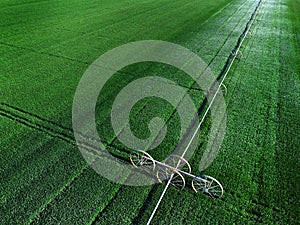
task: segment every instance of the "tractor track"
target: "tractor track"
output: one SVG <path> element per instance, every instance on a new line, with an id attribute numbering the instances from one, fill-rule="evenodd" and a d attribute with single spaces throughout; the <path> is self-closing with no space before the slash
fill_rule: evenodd
<path id="1" fill-rule="evenodd" d="M 69 128 L 63 126 L 54 122 L 43 118 L 39 116 L 34 114 L 10 105 L 6 103 L 0 103 L 1 107 L 0 108 L 0 116 L 9 119 L 25 126 L 31 128 L 47 135 L 51 137 L 56 138 L 71 144 L 71 145 L 75 146 L 77 145 L 73 135 L 73 130 Z M 93 154 L 99 155 L 97 146 L 95 147 L 99 140 L 94 140 L 87 136 L 79 133 L 78 134 L 87 139 L 96 143 L 93 145 L 89 142 L 84 142 L 78 143 L 79 146 L 85 149 Z M 115 148 L 120 152 L 125 150 L 123 149 L 119 149 L 113 145 L 112 141 L 110 142 L 104 142 L 105 145 L 109 147 Z M 125 160 L 120 155 L 112 153 L 113 155 L 121 160 Z"/>

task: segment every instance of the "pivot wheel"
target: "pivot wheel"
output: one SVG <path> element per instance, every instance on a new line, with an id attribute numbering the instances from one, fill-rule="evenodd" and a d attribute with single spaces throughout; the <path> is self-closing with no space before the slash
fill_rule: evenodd
<path id="1" fill-rule="evenodd" d="M 192 184 L 192 186 L 195 192 L 201 191 L 201 192 L 210 196 L 211 197 L 218 198 L 222 197 L 224 191 L 222 186 L 219 181 L 218 182 L 215 178 L 205 175 L 200 176 L 193 179 Z"/>
<path id="2" fill-rule="evenodd" d="M 130 155 L 130 160 L 134 167 L 139 168 L 150 170 L 154 170 L 155 166 L 155 162 L 153 158 L 146 152 L 141 150 L 134 150 Z"/>
<path id="3" fill-rule="evenodd" d="M 222 85 L 220 86 L 222 86 L 224 90 L 224 94 L 222 95 L 226 96 L 228 91 L 227 92 L 227 88 L 222 82 Z"/>
<path id="4" fill-rule="evenodd" d="M 171 178 L 170 184 L 179 189 L 183 189 L 185 186 L 185 180 L 183 176 L 174 168 L 170 168 L 162 166 L 162 167 L 157 170 L 157 177 L 158 181 L 162 183 L 163 181 L 168 182 Z"/>

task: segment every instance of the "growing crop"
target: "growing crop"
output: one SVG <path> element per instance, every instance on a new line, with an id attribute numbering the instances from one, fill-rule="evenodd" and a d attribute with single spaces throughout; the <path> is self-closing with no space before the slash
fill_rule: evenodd
<path id="1" fill-rule="evenodd" d="M 0 2 L 0 50 L 1 54 L 0 81 L 0 224 L 146 224 L 165 186 L 161 184 L 142 187 L 123 186 L 112 182 L 96 173 L 84 160 L 74 138 L 72 127 L 72 104 L 77 85 L 89 65 L 102 54 L 120 45 L 139 40 L 163 40 L 182 45 L 201 57 L 220 81 L 249 25 L 253 23 L 224 82 L 226 86 L 227 122 L 226 135 L 217 158 L 205 172 L 220 180 L 224 187 L 225 193 L 223 199 L 213 199 L 201 194 L 195 194 L 190 184 L 182 191 L 173 187 L 169 188 L 153 219 L 152 224 L 296 224 L 299 220 L 299 178 L 300 64 L 300 0 L 219 0 L 205 1 L 191 0 L 172 1 L 142 0 L 82 1 L 76 0 L 58 1 L 5 1 Z M 160 63 L 143 62 L 128 66 L 114 74 L 104 87 L 99 95 L 95 109 L 98 134 L 110 153 L 122 162 L 130 163 L 129 156 L 132 150 L 118 140 L 118 136 L 129 126 L 134 134 L 141 139 L 149 137 L 148 122 L 155 117 L 163 118 L 167 126 L 166 139 L 150 153 L 156 160 L 162 160 L 174 150 L 179 142 L 186 143 L 187 139 L 180 139 L 180 118 L 174 107 L 165 100 L 153 97 L 146 98 L 138 102 L 132 109 L 129 120 L 118 132 L 114 132 L 111 122 L 111 112 L 114 99 L 125 86 L 136 79 L 151 76 L 160 76 L 179 84 L 195 104 L 201 117 L 208 107 L 203 90 L 185 73 L 171 66 Z M 189 161 L 195 174 L 199 174 L 198 165 L 206 146 L 212 118 L 208 115 L 201 127 L 198 147 Z M 179 104 L 184 96 L 174 96 L 174 100 Z M 93 147 L 82 143 L 94 155 Z M 117 108 L 118 113 L 122 114 L 122 108 Z M 152 141 L 160 134 L 158 130 Z M 131 174 L 124 174 L 124 180 Z"/>

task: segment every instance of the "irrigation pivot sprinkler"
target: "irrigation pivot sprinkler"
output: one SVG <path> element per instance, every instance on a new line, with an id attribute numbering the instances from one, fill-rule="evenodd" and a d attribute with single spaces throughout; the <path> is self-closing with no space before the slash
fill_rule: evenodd
<path id="1" fill-rule="evenodd" d="M 164 162 L 160 162 L 152 158 L 147 152 L 140 150 L 134 150 L 130 155 L 130 160 L 134 167 L 141 168 L 147 172 L 155 174 L 159 182 L 168 181 L 170 184 L 179 189 L 183 189 L 186 184 L 185 177 L 188 177 L 192 179 L 192 187 L 195 192 L 201 192 L 211 197 L 218 198 L 222 197 L 224 191 L 222 186 L 220 182 L 213 177 L 202 174 L 198 176 L 191 174 L 191 167 L 187 160 L 185 160 L 182 156 L 174 155 L 169 155 Z"/>
<path id="2" fill-rule="evenodd" d="M 223 77 L 220 82 L 218 87 L 214 94 L 212 99 L 199 124 L 191 139 L 182 155 L 183 156 L 178 156 L 170 155 L 164 162 L 160 162 L 152 158 L 149 154 L 144 151 L 138 150 L 135 151 L 131 154 L 130 159 L 132 163 L 135 167 L 145 166 L 147 170 L 150 168 L 155 171 L 156 169 L 156 175 L 159 181 L 167 180 L 166 186 L 163 191 L 149 219 L 148 220 L 147 225 L 150 225 L 155 213 L 167 190 L 169 185 L 172 185 L 180 188 L 184 188 L 185 184 L 184 176 L 192 178 L 192 186 L 196 193 L 200 191 L 212 197 L 218 198 L 222 197 L 224 191 L 222 185 L 215 178 L 205 175 L 196 176 L 191 173 L 191 168 L 188 162 L 183 158 L 190 145 L 194 138 L 212 105 L 221 87 L 223 87 L 227 94 L 227 87 L 223 84 L 230 70 L 240 51 L 240 49 L 252 25 L 259 9 L 262 4 L 263 0 L 260 0 L 247 24 L 245 29 L 239 39 L 237 45 L 234 50 L 230 55 L 227 62 L 226 62 L 224 71 L 222 70 L 221 74 Z M 174 162 L 175 160 L 176 167 L 174 167 Z M 242 53 L 241 56 L 242 59 Z"/>

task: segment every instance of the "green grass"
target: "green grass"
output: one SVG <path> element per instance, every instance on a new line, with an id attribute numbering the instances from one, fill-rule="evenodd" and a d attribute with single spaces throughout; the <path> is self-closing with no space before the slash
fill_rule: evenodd
<path id="1" fill-rule="evenodd" d="M 21 224 L 25 223 L 44 224 L 145 224 L 158 200 L 165 185 L 141 187 L 120 186 L 111 182 L 94 172 L 83 159 L 73 137 L 71 126 L 71 112 L 74 93 L 80 78 L 90 63 L 105 52 L 126 42 L 147 39 L 161 39 L 180 44 L 194 51 L 208 63 L 215 74 L 219 74 L 229 55 L 235 46 L 258 2 L 242 0 L 187 1 L 91 1 L 83 2 L 75 0 L 63 1 L 1 1 L 0 36 L 1 65 L 0 90 L 1 159 L 0 164 L 0 216 L 3 224 Z M 218 157 L 205 172 L 219 179 L 225 188 L 225 197 L 220 200 L 213 200 L 200 194 L 194 194 L 190 186 L 183 190 L 169 189 L 153 220 L 153 224 L 252 224 L 257 223 L 272 224 L 276 223 L 296 224 L 299 219 L 299 137 L 299 71 L 300 65 L 299 54 L 299 1 L 265 0 L 241 49 L 243 56 L 236 61 L 225 82 L 229 91 L 226 97 L 228 119 L 225 139 Z M 105 86 L 99 97 L 96 108 L 98 133 L 111 152 L 128 162 L 127 156 L 131 150 L 117 140 L 110 123 L 110 113 L 114 98 L 122 88 L 137 78 L 156 75 L 170 79 L 181 85 L 199 108 L 205 96 L 186 74 L 169 66 L 155 63 L 140 63 L 125 68 L 114 75 Z M 130 126 L 137 137 L 146 138 L 151 134 L 146 128 L 149 121 L 156 116 L 163 118 L 169 126 L 166 138 L 159 147 L 150 153 L 158 159 L 162 159 L 176 147 L 180 133 L 179 118 L 173 107 L 162 99 L 147 98 L 135 105 L 130 116 Z M 199 147 L 190 161 L 194 174 L 199 173 L 198 164 L 206 144 L 210 121 L 209 116 L 201 130 Z M 173 96 L 178 103 L 182 96 Z"/>
<path id="2" fill-rule="evenodd" d="M 208 12 L 203 15 L 202 11 L 215 7 L 215 11 L 225 5 L 228 1 L 220 1 L 219 6 L 214 3 L 197 3 L 197 11 L 192 3 L 179 3 L 192 12 L 186 13 L 178 9 L 184 16 L 178 16 L 177 11 L 171 10 L 169 13 L 168 8 L 177 8 L 171 3 L 158 7 L 162 3 L 148 4 L 157 11 L 157 16 L 150 16 L 156 12 L 144 12 L 144 5 L 137 4 L 135 11 L 142 11 L 137 15 L 129 17 L 129 21 L 111 22 L 111 17 L 128 16 L 132 11 L 132 7 L 124 12 L 125 9 L 116 5 L 112 8 L 110 17 L 103 15 L 95 9 L 93 14 L 96 18 L 87 24 L 68 25 L 74 20 L 79 20 L 80 15 L 72 15 L 72 11 L 80 11 L 81 7 L 73 3 L 74 10 L 65 13 L 70 16 L 60 17 L 51 16 L 41 24 L 37 17 L 38 24 L 29 28 L 27 32 L 1 38 L 1 48 L 6 53 L 1 60 L 8 66 L 1 68 L 1 73 L 6 75 L 1 83 L 1 95 L 6 103 L 18 106 L 27 111 L 33 112 L 43 117 L 71 127 L 70 109 L 71 109 L 75 89 L 81 76 L 89 64 L 104 52 L 127 42 L 144 39 L 160 39 L 182 44 L 196 51 L 195 47 L 188 44 L 193 39 L 189 34 L 196 31 L 195 35 L 200 36 L 203 32 L 202 40 L 197 39 L 197 48 L 200 43 L 209 51 L 221 48 L 225 39 L 228 38 L 228 32 L 224 32 L 216 46 L 212 46 L 208 39 L 214 39 L 214 33 L 207 36 L 199 27 L 212 15 Z M 73 38 L 69 36 L 70 31 L 63 30 L 58 32 L 54 29 L 58 21 L 66 26 L 71 26 L 75 31 L 84 28 L 94 22 L 93 27 L 96 33 L 92 30 L 83 34 L 74 33 Z M 111 30 L 107 32 L 108 37 L 101 39 L 101 32 L 106 26 L 102 27 L 103 22 L 115 27 L 118 38 L 114 36 Z M 70 10 L 69 7 L 61 8 L 55 3 L 53 11 L 59 15 L 61 10 Z M 136 78 L 137 72 L 143 73 L 147 68 L 142 67 L 137 71 L 134 67 L 127 72 L 136 71 L 131 79 Z M 212 55 L 206 56 L 209 63 L 213 57 L 214 52 L 208 52 Z M 49 108 L 48 101 L 55 99 L 53 107 Z M 33 100 L 32 95 L 39 91 L 39 97 Z M 10 26 L 3 28 L 3 33 L 7 30 L 15 30 Z M 123 35 L 123 30 L 132 37 L 127 39 Z M 174 77 L 175 81 L 185 82 L 182 78 Z M 241 18 L 246 12 L 242 13 L 238 12 L 237 18 Z M 178 17 L 178 21 L 171 20 L 173 14 Z M 17 87 L 21 90 L 16 93 L 12 90 Z M 139 28 L 135 28 L 136 24 L 144 23 Z M 144 27 L 153 27 L 154 31 L 146 29 Z M 22 10 L 26 9 L 26 5 L 20 5 Z M 219 67 L 212 68 L 219 72 Z M 237 23 L 231 23 L 234 28 Z M 85 13 L 84 7 L 81 13 Z M 92 16 L 88 12 L 86 16 Z M 206 52 L 200 53 L 205 56 Z M 224 61 L 228 54 L 223 57 Z M 235 37 L 229 39 L 234 41 Z M 164 21 L 163 24 L 157 21 Z M 217 26 L 222 27 L 223 23 Z M 15 74 L 20 74 L 16 78 Z M 145 19 L 150 17 L 152 20 Z M 45 33 L 45 30 L 51 34 Z M 101 5 L 97 6 L 102 9 Z M 143 30 L 142 34 L 139 29 Z M 41 46 L 44 41 L 45 45 Z"/>

